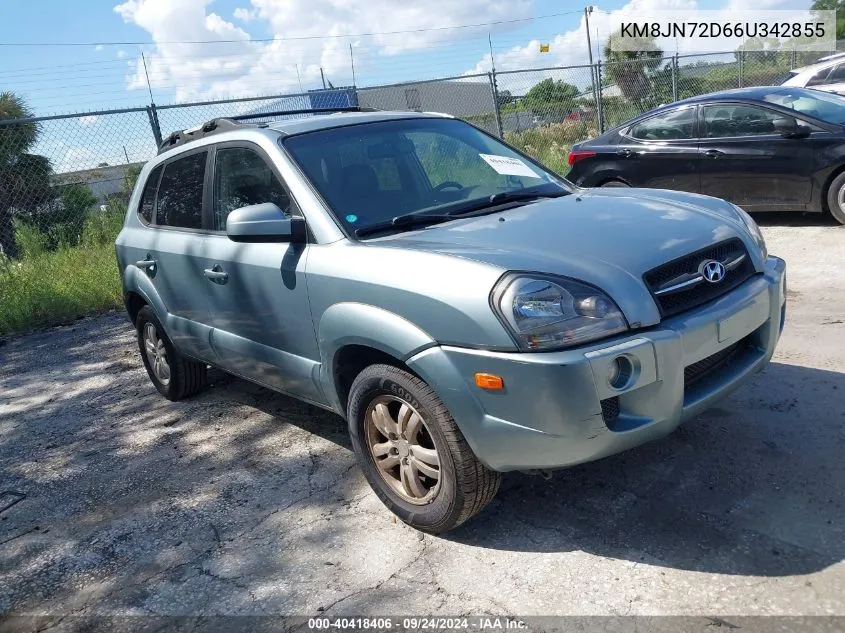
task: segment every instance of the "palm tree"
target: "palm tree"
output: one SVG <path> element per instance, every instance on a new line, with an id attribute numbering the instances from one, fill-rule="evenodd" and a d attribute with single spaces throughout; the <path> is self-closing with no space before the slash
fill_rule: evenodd
<path id="1" fill-rule="evenodd" d="M 655 42 L 653 38 L 636 38 L 636 42 L 629 38 L 625 38 L 625 45 L 620 45 L 621 33 L 616 33 L 609 38 L 604 47 L 604 54 L 606 61 L 606 73 L 611 77 L 627 100 L 637 105 L 640 110 L 645 110 L 652 105 L 654 91 L 651 79 L 651 75 L 662 66 L 664 52 Z"/>
<path id="2" fill-rule="evenodd" d="M 26 122 L 0 125 L 0 251 L 12 258 L 16 255 L 13 222 L 14 214 L 30 211 L 47 202 L 50 198 L 50 183 L 51 167 L 49 161 L 46 157 L 29 153 L 37 140 L 39 132 L 38 123 Z M 0 92 L 0 122 L 11 120 L 26 119 L 32 117 L 32 112 L 27 106 L 23 99 L 10 92 Z"/>

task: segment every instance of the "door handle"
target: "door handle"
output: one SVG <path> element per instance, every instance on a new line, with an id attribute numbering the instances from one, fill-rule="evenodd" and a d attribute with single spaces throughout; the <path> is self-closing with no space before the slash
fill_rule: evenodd
<path id="1" fill-rule="evenodd" d="M 717 158 L 725 155 L 725 152 L 724 152 L 720 150 L 711 149 L 704 152 L 704 156 L 711 158 Z"/>
<path id="2" fill-rule="evenodd" d="M 157 268 L 157 264 L 156 260 L 152 258 L 151 254 L 147 253 L 145 259 L 143 260 L 136 261 L 135 264 L 138 268 L 144 270 L 148 277 L 152 278 L 155 276 Z"/>
<path id="3" fill-rule="evenodd" d="M 228 273 L 223 270 L 219 265 L 215 265 L 212 269 L 204 269 L 204 274 L 206 278 L 215 283 L 224 284 L 228 281 Z"/>
<path id="4" fill-rule="evenodd" d="M 621 149 L 616 151 L 616 154 L 625 158 L 630 158 L 634 153 L 632 150 L 628 149 Z"/>

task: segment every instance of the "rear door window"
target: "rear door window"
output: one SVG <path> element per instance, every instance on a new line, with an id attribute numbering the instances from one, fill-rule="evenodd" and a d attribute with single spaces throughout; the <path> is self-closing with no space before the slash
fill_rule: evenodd
<path id="1" fill-rule="evenodd" d="M 203 189 L 208 151 L 202 151 L 172 161 L 165 165 L 158 193 L 155 217 L 155 223 L 160 226 L 191 229 L 203 229 Z"/>
<path id="2" fill-rule="evenodd" d="M 635 124 L 629 128 L 628 135 L 633 138 L 640 140 L 655 141 L 690 139 L 694 138 L 695 107 L 687 107 L 672 110 L 650 117 Z"/>

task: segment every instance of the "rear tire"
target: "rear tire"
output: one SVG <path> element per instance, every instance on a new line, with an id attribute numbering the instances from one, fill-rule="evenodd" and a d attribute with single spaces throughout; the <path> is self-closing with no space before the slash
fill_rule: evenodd
<path id="1" fill-rule="evenodd" d="M 205 386 L 207 378 L 207 364 L 187 360 L 176 350 L 156 315 L 149 306 L 144 306 L 139 312 L 136 320 L 138 344 L 144 365 L 152 382 L 158 391 L 169 400 L 176 401 L 195 394 Z"/>
<path id="2" fill-rule="evenodd" d="M 618 180 L 610 180 L 605 182 L 600 185 L 602 187 L 623 187 L 628 188 L 631 186 L 626 183 L 622 181 Z"/>
<path id="3" fill-rule="evenodd" d="M 501 474 L 487 468 L 475 456 L 446 407 L 429 385 L 406 371 L 389 365 L 373 365 L 361 371 L 352 384 L 347 410 L 351 439 L 358 462 L 375 493 L 390 510 L 406 523 L 415 528 L 433 534 L 445 532 L 456 527 L 476 514 L 491 501 L 499 488 Z"/>
<path id="4" fill-rule="evenodd" d="M 845 224 L 845 171 L 836 176 L 830 184 L 827 191 L 827 206 L 830 213 L 840 224 Z"/>

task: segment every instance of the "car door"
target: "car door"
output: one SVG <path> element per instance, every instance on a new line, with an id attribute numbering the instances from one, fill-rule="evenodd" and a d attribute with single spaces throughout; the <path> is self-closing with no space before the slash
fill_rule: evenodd
<path id="1" fill-rule="evenodd" d="M 208 148 L 200 148 L 177 156 L 163 164 L 150 219 L 152 230 L 148 232 L 143 256 L 138 264 L 144 268 L 167 311 L 167 315 L 158 315 L 164 320 L 168 335 L 182 353 L 200 360 L 209 361 L 213 355 L 208 338 L 210 327 L 207 317 L 208 307 L 203 287 L 202 262 L 201 253 L 205 247 L 208 235 L 204 220 L 206 205 L 210 203 L 205 194 L 205 183 L 209 153 Z M 145 206 L 149 206 L 145 190 L 141 211 L 143 216 Z M 146 187 L 152 187 L 153 179 L 149 178 Z"/>
<path id="2" fill-rule="evenodd" d="M 700 187 L 699 178 L 696 105 L 688 104 L 652 115 L 637 121 L 621 132 L 619 143 L 614 148 L 607 148 L 614 154 L 607 157 L 614 163 L 616 173 L 631 185 L 636 186 L 698 192 Z"/>
<path id="3" fill-rule="evenodd" d="M 777 130 L 787 115 L 773 109 L 754 104 L 726 103 L 707 104 L 701 108 L 700 123 L 702 134 L 699 146 L 701 157 L 701 193 L 725 199 L 750 210 L 802 209 L 810 202 L 814 164 L 812 143 L 806 138 L 787 138 Z"/>
<path id="4" fill-rule="evenodd" d="M 272 202 L 289 215 L 301 215 L 292 197 L 266 154 L 252 143 L 220 143 L 214 150 L 211 219 L 214 235 L 210 238 L 213 243 L 203 260 L 203 289 L 209 299 L 212 330 L 211 341 L 218 363 L 222 368 L 265 385 L 309 400 L 322 401 L 322 397 L 312 377 L 320 359 L 305 283 L 305 267 L 309 247 L 307 243 L 235 243 L 225 235 L 226 219 L 231 211 L 249 205 Z"/>

